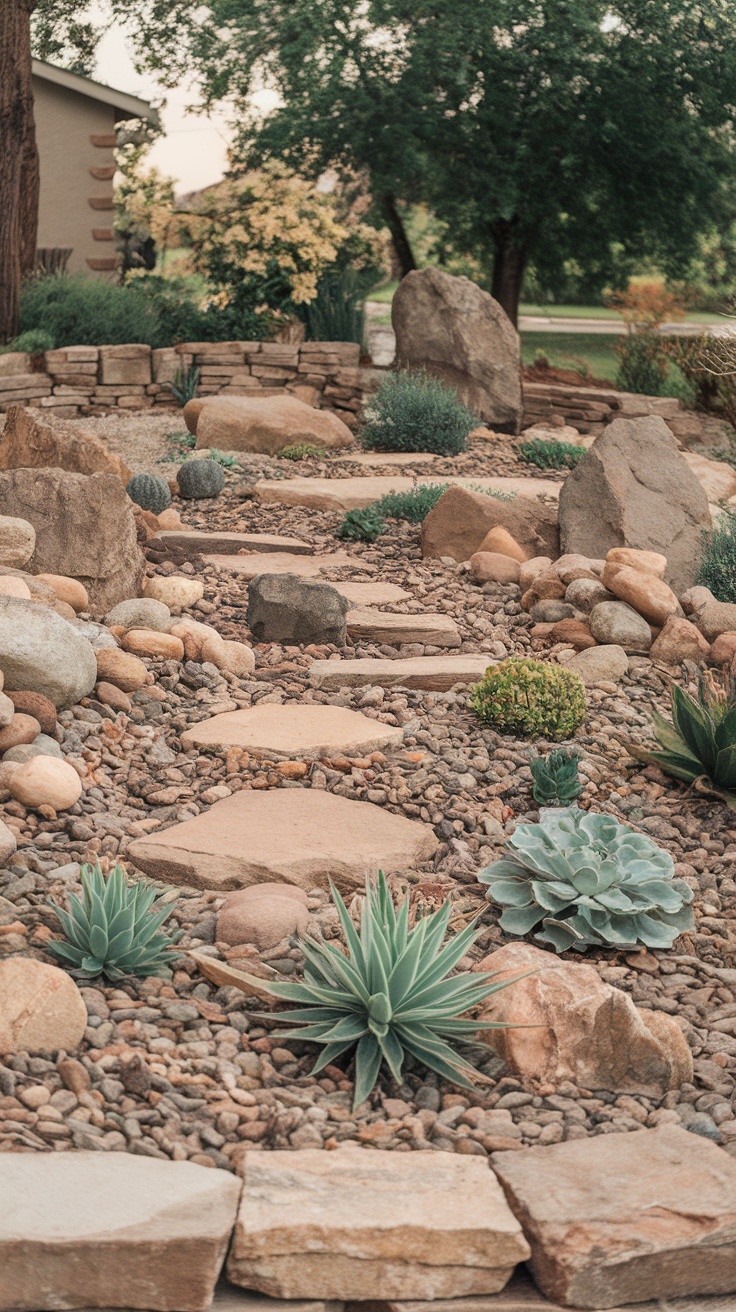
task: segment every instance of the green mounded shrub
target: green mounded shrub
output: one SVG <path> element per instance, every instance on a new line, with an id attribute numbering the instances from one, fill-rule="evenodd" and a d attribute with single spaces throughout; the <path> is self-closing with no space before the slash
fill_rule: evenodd
<path id="1" fill-rule="evenodd" d="M 585 719 L 586 705 L 584 683 L 578 674 L 563 667 L 528 658 L 511 657 L 488 669 L 481 682 L 471 689 L 471 705 L 482 722 L 503 733 L 539 736 L 553 740 L 568 738 Z"/>
<path id="2" fill-rule="evenodd" d="M 578 772 L 580 758 L 577 752 L 564 749 L 557 749 L 544 756 L 533 757 L 529 762 L 533 780 L 532 794 L 535 801 L 541 806 L 568 806 L 580 795 L 582 788 Z"/>
<path id="3" fill-rule="evenodd" d="M 32 355 L 41 355 L 55 347 L 55 340 L 49 332 L 40 328 L 26 330 L 8 344 L 0 347 L 0 353 L 23 352 Z"/>
<path id="4" fill-rule="evenodd" d="M 736 603 L 736 512 L 730 508 L 719 515 L 711 529 L 705 531 L 702 536 L 703 552 L 697 578 L 697 583 L 710 589 L 716 599 L 722 602 Z"/>
<path id="5" fill-rule="evenodd" d="M 185 499 L 201 499 L 217 497 L 225 485 L 225 475 L 222 467 L 216 460 L 208 458 L 188 460 L 180 467 L 177 477 L 180 496 Z"/>
<path id="6" fill-rule="evenodd" d="M 561 442 L 554 440 L 533 439 L 520 445 L 519 452 L 522 459 L 527 462 L 543 469 L 550 469 L 573 468 L 586 453 L 586 449 L 571 443 Z"/>
<path id="7" fill-rule="evenodd" d="M 450 485 L 446 483 L 433 484 L 427 483 L 418 483 L 406 492 L 391 492 L 372 504 L 379 514 L 386 517 L 406 520 L 412 523 L 421 523 Z"/>
<path id="8" fill-rule="evenodd" d="M 668 358 L 662 337 L 658 330 L 629 332 L 615 347 L 619 358 L 619 367 L 616 377 L 616 385 L 625 390 L 634 393 L 655 396 L 662 395 L 668 371 Z"/>
<path id="9" fill-rule="evenodd" d="M 357 508 L 347 512 L 343 521 L 337 530 L 337 536 L 342 539 L 372 542 L 384 531 L 383 517 L 377 513 L 375 505 L 361 509 Z"/>
<path id="10" fill-rule="evenodd" d="M 126 487 L 126 492 L 133 502 L 141 508 L 157 515 L 167 508 L 171 503 L 171 494 L 168 485 L 164 479 L 155 475 L 142 473 L 133 476 L 129 481 Z"/>
<path id="11" fill-rule="evenodd" d="M 454 390 L 426 373 L 406 371 L 387 375 L 371 398 L 365 410 L 365 423 L 357 438 L 363 447 L 379 451 L 402 452 L 429 452 L 442 455 L 455 455 L 463 451 L 468 434 L 477 426 L 478 420 L 459 400 Z"/>
<path id="12" fill-rule="evenodd" d="M 174 907 L 157 897 L 155 889 L 141 882 L 129 885 L 124 868 L 117 864 L 106 879 L 99 865 L 81 867 L 82 898 L 71 896 L 69 912 L 52 903 L 65 933 L 65 940 L 46 943 L 46 950 L 68 966 L 84 975 L 92 977 L 102 974 L 112 981 L 127 975 L 169 977 L 173 950 L 183 931 L 169 935 L 160 930 Z"/>
<path id="13" fill-rule="evenodd" d="M 329 453 L 324 449 L 313 444 L 305 443 L 298 443 L 285 446 L 277 452 L 278 458 L 284 458 L 293 461 L 297 461 L 311 457 L 326 457 Z"/>
<path id="14" fill-rule="evenodd" d="M 56 275 L 31 279 L 24 284 L 21 297 L 21 332 L 41 329 L 50 335 L 58 348 L 81 344 L 99 345 L 108 344 L 145 343 L 153 346 L 170 344 L 160 340 L 158 320 L 154 309 L 134 286 L 113 284 L 79 275 Z"/>
<path id="15" fill-rule="evenodd" d="M 688 784 L 698 786 L 699 790 L 717 795 L 732 809 L 736 811 L 736 682 L 732 673 L 710 672 L 700 675 L 697 698 L 693 697 L 678 685 L 672 687 L 671 698 L 672 724 L 656 711 L 652 712 L 654 733 L 661 750 L 652 751 L 633 743 L 627 744 L 627 750 L 638 759 L 655 764 L 671 776 Z"/>
<path id="16" fill-rule="evenodd" d="M 652 948 L 669 949 L 678 934 L 693 928 L 692 891 L 687 883 L 674 877 L 673 857 L 648 838 L 609 816 L 567 808 L 546 813 L 542 823 L 519 825 L 508 840 L 506 855 L 480 872 L 479 881 L 488 886 L 487 899 L 504 908 L 499 924 L 509 934 L 524 935 L 542 923 L 536 939 L 551 943 L 558 953 L 572 947 L 582 951 L 589 946 L 632 947 L 640 943 Z"/>
<path id="17" fill-rule="evenodd" d="M 300 1004 L 296 1009 L 268 1015 L 299 1027 L 280 1036 L 321 1044 L 324 1048 L 311 1074 L 315 1074 L 348 1050 L 355 1049 L 354 1108 L 360 1105 L 374 1089 L 383 1061 L 399 1084 L 407 1056 L 454 1083 L 472 1089 L 473 1066 L 454 1048 L 452 1040 L 470 1041 L 480 1028 L 501 1028 L 503 1024 L 460 1017 L 513 981 L 495 982 L 488 973 L 451 973 L 477 937 L 473 922 L 445 942 L 452 903 L 409 926 L 409 897 L 405 898 L 397 913 L 382 871 L 374 888 L 368 880 L 357 931 L 338 891 L 331 887 L 348 952 L 327 941 L 301 940 L 305 960 L 304 981 L 268 983 L 268 991 L 276 998 Z"/>

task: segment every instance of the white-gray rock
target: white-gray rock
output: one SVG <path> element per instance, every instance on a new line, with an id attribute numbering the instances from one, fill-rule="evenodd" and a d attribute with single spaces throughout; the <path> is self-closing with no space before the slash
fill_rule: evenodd
<path id="1" fill-rule="evenodd" d="M 120 601 L 105 617 L 105 624 L 109 626 L 120 625 L 128 629 L 145 629 L 162 632 L 168 632 L 174 622 L 169 607 L 162 602 L 152 598 L 143 597 Z"/>
<path id="2" fill-rule="evenodd" d="M 85 637 L 70 623 L 42 603 L 0 596 L 0 664 L 6 689 L 13 691 L 31 691 L 43 693 L 60 709 L 77 702 L 91 691 L 97 679 L 97 667 L 93 649 Z"/>
<path id="3" fill-rule="evenodd" d="M 617 645 L 609 644 L 589 648 L 574 654 L 559 653 L 558 661 L 579 674 L 586 686 L 591 686 L 601 681 L 616 682 L 628 672 L 629 664 L 627 655 L 623 648 Z"/>
<path id="4" fill-rule="evenodd" d="M 0 517 L 0 565 L 9 567 L 22 568 L 30 559 L 35 548 L 36 536 L 33 525 L 24 519 L 12 516 L 4 516 Z"/>
<path id="5" fill-rule="evenodd" d="M 646 620 L 631 607 L 622 601 L 600 602 L 592 608 L 589 618 L 589 625 L 593 635 L 599 643 L 617 645 L 628 653 L 647 653 L 652 645 L 652 636 L 650 627 Z"/>

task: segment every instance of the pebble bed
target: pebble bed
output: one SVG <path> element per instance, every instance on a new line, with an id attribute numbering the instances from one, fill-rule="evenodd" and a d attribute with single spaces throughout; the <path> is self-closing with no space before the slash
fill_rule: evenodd
<path id="1" fill-rule="evenodd" d="M 585 1090 L 572 1085 L 526 1087 L 487 1048 L 474 1054 L 486 1081 L 472 1094 L 411 1069 L 399 1088 L 386 1077 L 354 1114 L 349 1064 L 328 1067 L 316 1078 L 309 1074 L 315 1050 L 280 1038 L 277 1023 L 261 1016 L 239 990 L 206 982 L 187 948 L 228 961 L 266 979 L 299 974 L 302 953 L 288 939 L 265 953 L 215 942 L 218 895 L 160 885 L 174 903 L 172 922 L 185 930 L 174 978 L 82 985 L 89 1023 L 80 1051 L 51 1060 L 19 1054 L 0 1058 L 0 1149 L 121 1151 L 235 1169 L 244 1150 L 335 1146 L 347 1138 L 380 1149 L 487 1153 L 678 1122 L 736 1154 L 736 815 L 706 798 L 691 796 L 653 767 L 643 768 L 628 755 L 625 743 L 649 740 L 649 710 L 669 708 L 664 672 L 645 659 L 632 658 L 629 676 L 588 690 L 589 718 L 575 736 L 585 787 L 579 803 L 630 822 L 672 853 L 678 874 L 694 888 L 696 927 L 668 952 L 588 952 L 584 959 L 641 1006 L 675 1015 L 694 1053 L 695 1083 L 658 1099 Z M 536 819 L 526 743 L 482 728 L 468 707 L 467 689 L 442 693 L 364 688 L 324 694 L 309 687 L 310 659 L 436 655 L 441 649 L 414 644 L 400 648 L 361 643 L 347 648 L 256 646 L 256 673 L 243 681 L 208 664 L 146 661 L 156 680 L 133 695 L 130 714 L 90 698 L 59 716 L 58 743 L 86 780 L 82 799 L 67 813 L 33 813 L 0 792 L 0 813 L 17 835 L 18 851 L 0 875 L 0 953 L 51 959 L 43 948 L 59 925 L 49 900 L 77 890 L 81 862 L 98 860 L 108 869 L 132 839 L 194 816 L 239 788 L 317 788 L 376 804 L 433 826 L 441 844 L 430 867 L 392 882 L 397 893 L 408 889 L 415 915 L 451 900 L 456 929 L 480 911 L 482 931 L 465 964 L 466 968 L 507 940 L 476 878 L 478 869 L 497 858 L 514 823 Z M 366 473 L 347 462 L 288 462 L 248 456 L 216 502 L 176 503 L 188 528 L 285 533 L 312 542 L 318 554 L 339 548 L 375 567 L 375 577 L 404 586 L 412 598 L 391 610 L 440 612 L 456 619 L 464 650 L 496 657 L 541 652 L 514 585 L 475 585 L 453 564 L 421 559 L 418 527 L 395 521 L 373 545 L 344 543 L 334 537 L 342 515 L 252 501 L 250 486 L 257 476 Z M 340 756 L 316 762 L 268 762 L 234 750 L 181 751 L 180 733 L 205 717 L 262 702 L 308 701 L 349 707 L 405 731 L 403 747 L 361 759 Z M 205 597 L 188 613 L 213 625 L 226 637 L 248 641 L 244 582 L 196 560 L 179 567 L 166 561 L 151 571 L 194 573 L 205 582 Z M 512 442 L 504 440 L 451 463 L 453 473 L 518 473 Z M 337 918 L 327 893 L 310 892 L 311 934 L 337 938 Z M 348 566 L 333 577 L 354 577 Z"/>

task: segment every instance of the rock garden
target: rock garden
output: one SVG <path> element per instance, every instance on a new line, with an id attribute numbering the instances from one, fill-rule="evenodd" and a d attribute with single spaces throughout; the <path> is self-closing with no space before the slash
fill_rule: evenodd
<path id="1" fill-rule="evenodd" d="M 160 415 L 140 417 L 145 460 L 98 416 L 51 422 L 32 408 L 10 407 L 0 445 L 0 1309 L 207 1310 L 342 1312 L 342 1304 L 370 1304 L 370 1312 L 534 1312 L 565 1307 L 730 1312 L 736 1297 L 736 751 L 736 533 L 711 460 L 695 464 L 662 414 L 620 415 L 590 435 L 551 421 L 524 432 L 517 335 L 485 292 L 435 270 L 405 278 L 395 308 L 399 366 L 367 401 L 356 438 L 336 414 L 294 397 L 199 397 L 183 410 L 189 437 L 173 462 Z"/>

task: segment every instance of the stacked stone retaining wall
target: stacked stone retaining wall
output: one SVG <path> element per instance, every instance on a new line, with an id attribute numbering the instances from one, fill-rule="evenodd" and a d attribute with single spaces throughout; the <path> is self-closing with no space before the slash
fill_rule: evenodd
<path id="1" fill-rule="evenodd" d="M 578 387 L 569 385 L 525 382 L 523 391 L 524 399 L 523 427 L 545 423 L 564 423 L 576 428 L 580 433 L 598 435 L 608 423 L 617 418 L 633 418 L 654 415 L 663 417 L 674 435 L 685 445 L 690 441 L 699 441 L 703 436 L 703 423 L 699 415 L 684 408 L 678 397 L 655 397 L 599 388 Z"/>

